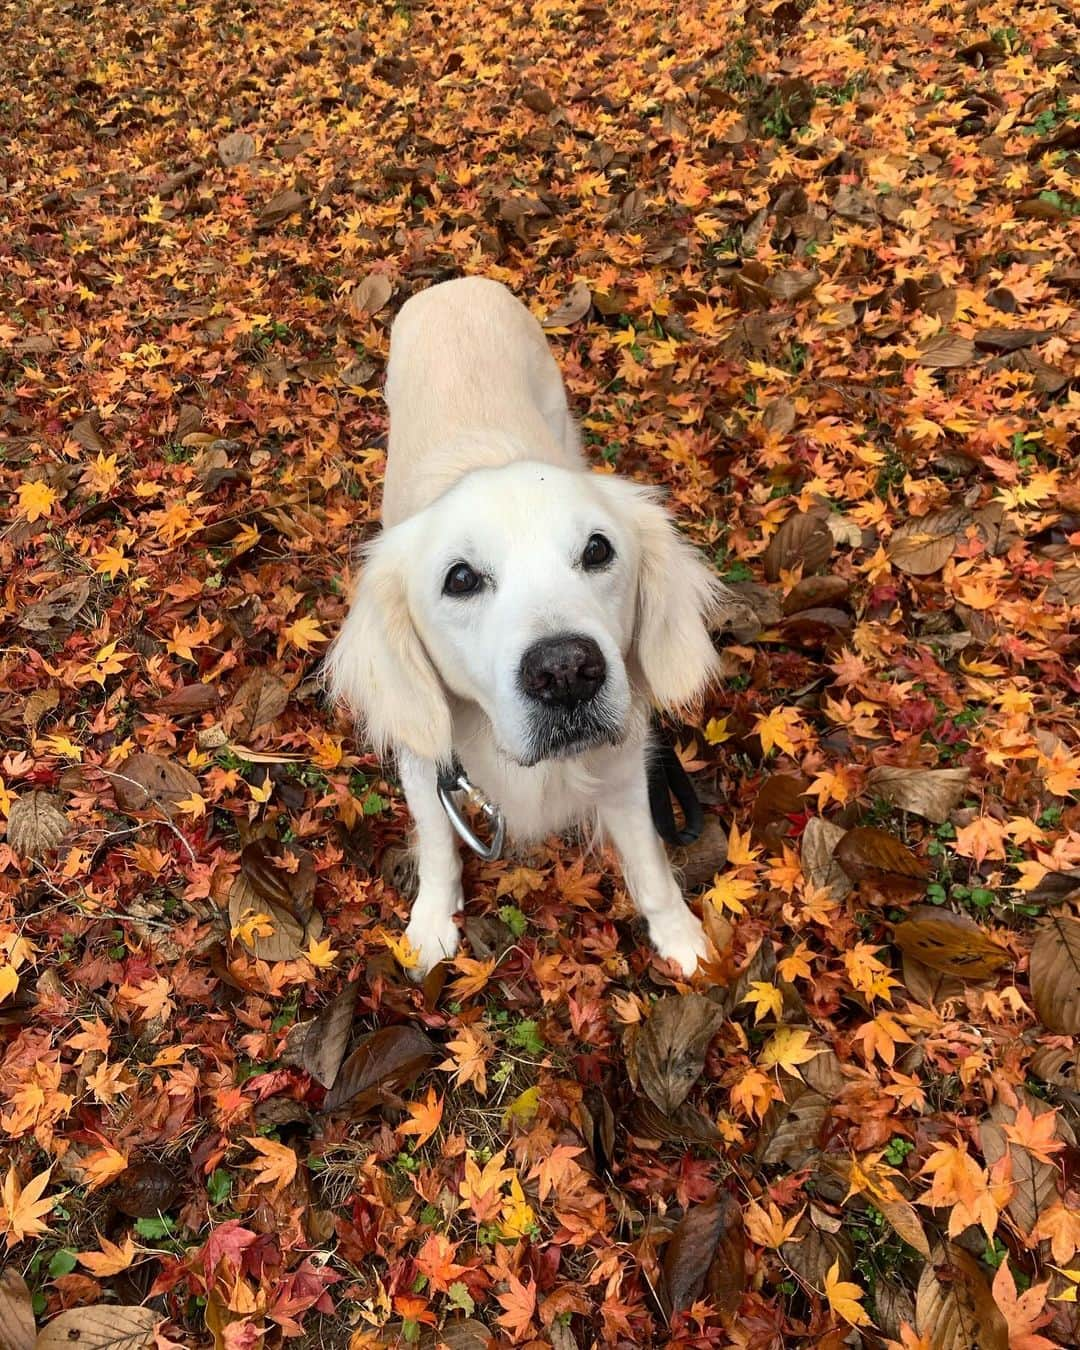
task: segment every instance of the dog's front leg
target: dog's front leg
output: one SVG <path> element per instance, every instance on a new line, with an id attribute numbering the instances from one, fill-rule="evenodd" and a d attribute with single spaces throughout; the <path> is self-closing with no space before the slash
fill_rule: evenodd
<path id="1" fill-rule="evenodd" d="M 686 904 L 652 820 L 649 806 L 646 777 L 643 766 L 641 772 L 599 810 L 601 826 L 619 854 L 628 892 L 647 923 L 651 941 L 661 957 L 674 961 L 688 977 L 707 953 L 705 934 L 700 922 Z"/>
<path id="2" fill-rule="evenodd" d="M 420 980 L 441 960 L 455 955 L 460 942 L 460 932 L 453 917 L 463 904 L 462 863 L 457 837 L 437 794 L 437 775 L 434 763 L 406 751 L 400 755 L 399 767 L 406 800 L 416 825 L 415 845 L 418 869 L 419 885 L 405 936 L 419 956 L 419 963 L 409 973 Z"/>

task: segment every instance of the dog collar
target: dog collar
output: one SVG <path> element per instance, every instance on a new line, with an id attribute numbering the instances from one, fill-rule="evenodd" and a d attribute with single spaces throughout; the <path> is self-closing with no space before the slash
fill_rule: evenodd
<path id="1" fill-rule="evenodd" d="M 463 842 L 484 861 L 494 861 L 500 858 L 505 840 L 505 820 L 500 809 L 471 783 L 459 761 L 455 758 L 449 767 L 439 771 L 437 783 L 438 797 L 455 831 Z M 477 808 L 491 825 L 492 833 L 490 842 L 486 843 L 476 833 L 461 811 L 456 796 L 461 793 Z"/>

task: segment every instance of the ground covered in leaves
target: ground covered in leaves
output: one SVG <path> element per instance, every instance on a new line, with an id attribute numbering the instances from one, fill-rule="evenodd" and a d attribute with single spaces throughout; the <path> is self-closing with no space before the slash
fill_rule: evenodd
<path id="1" fill-rule="evenodd" d="M 1077 32 L 1067 4 L 555 1 L 467 6 L 217 3 L 0 6 L 6 77 L 0 92 L 0 816 L 0 1243 L 0 1342 L 16 1350 L 55 1345 L 224 1347 L 531 1344 L 1035 1350 L 1079 1341 L 1080 730 L 1076 717 L 1078 355 Z M 395 780 L 324 707 L 317 667 L 344 614 L 352 551 L 377 516 L 385 427 L 379 389 L 393 313 L 417 288 L 466 271 L 504 279 L 546 322 L 596 465 L 665 485 L 683 524 L 746 603 L 722 636 L 724 677 L 699 725 L 677 728 L 681 754 L 711 808 L 708 835 L 682 862 L 717 951 L 692 990 L 651 960 L 609 857 L 551 845 L 530 858 L 469 867 L 465 954 L 423 991 L 410 986 L 395 950 L 408 906 L 407 815 Z"/>

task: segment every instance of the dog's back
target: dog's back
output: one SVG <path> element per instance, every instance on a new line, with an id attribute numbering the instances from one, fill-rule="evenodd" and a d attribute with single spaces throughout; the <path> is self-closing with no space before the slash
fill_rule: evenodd
<path id="1" fill-rule="evenodd" d="M 468 471 L 527 459 L 584 469 L 576 427 L 569 413 L 562 379 L 539 323 L 505 286 L 484 277 L 465 277 L 434 286 L 407 300 L 393 326 L 386 389 L 390 418 L 389 447 L 382 516 L 388 527 L 424 508 Z"/>

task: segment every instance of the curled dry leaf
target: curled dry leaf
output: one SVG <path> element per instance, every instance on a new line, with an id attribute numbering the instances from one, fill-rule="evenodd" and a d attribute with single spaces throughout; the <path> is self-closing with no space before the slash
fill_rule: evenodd
<path id="1" fill-rule="evenodd" d="M 650 1099 L 638 1098 L 634 1104 L 630 1120 L 630 1129 L 637 1137 L 667 1141 L 678 1141 L 714 1144 L 720 1142 L 721 1136 L 714 1122 L 691 1103 L 684 1102 L 670 1114 L 663 1112 Z"/>
<path id="2" fill-rule="evenodd" d="M 730 1194 L 722 1193 L 714 1201 L 692 1207 L 681 1220 L 664 1248 L 660 1296 L 667 1318 L 703 1297 L 709 1299 L 722 1315 L 733 1313 L 738 1306 L 746 1283 L 745 1256 L 745 1234 L 740 1205 Z"/>
<path id="3" fill-rule="evenodd" d="M 179 803 L 199 793 L 200 787 L 198 780 L 180 764 L 149 752 L 139 752 L 128 757 L 116 771 L 104 770 L 112 786 L 118 807 L 123 811 L 133 813 L 151 812 L 159 810 L 170 816 L 176 812 Z"/>
<path id="4" fill-rule="evenodd" d="M 22 795 L 11 805 L 7 823 L 7 840 L 17 857 L 30 860 L 38 858 L 44 853 L 58 847 L 68 830 L 70 822 L 60 807 L 58 798 L 45 792 L 35 791 Z"/>
<path id="5" fill-rule="evenodd" d="M 886 831 L 873 827 L 860 827 L 847 832 L 835 847 L 834 857 L 849 877 L 856 881 L 881 873 L 922 881 L 929 875 L 929 868 L 898 839 Z"/>
<path id="6" fill-rule="evenodd" d="M 356 319 L 378 312 L 386 306 L 393 294 L 393 283 L 389 275 L 384 272 L 373 272 L 366 275 L 350 294 L 348 300 L 349 313 Z"/>
<path id="7" fill-rule="evenodd" d="M 850 591 L 850 583 L 841 577 L 831 576 L 806 576 L 796 584 L 783 600 L 783 613 L 787 616 L 795 615 L 803 611 L 821 609 L 834 609 L 836 605 L 847 597 Z"/>
<path id="8" fill-rule="evenodd" d="M 933 770 L 882 766 L 872 770 L 867 779 L 867 787 L 893 805 L 921 816 L 936 823 L 944 823 L 963 795 L 970 778 L 970 770 L 966 768 L 949 768 Z"/>
<path id="9" fill-rule="evenodd" d="M 886 550 L 890 559 L 900 571 L 917 576 L 927 576 L 939 571 L 953 554 L 960 534 L 972 517 L 965 508 L 959 507 L 934 512 L 899 525 L 890 536 Z"/>
<path id="10" fill-rule="evenodd" d="M 23 722 L 29 729 L 34 730 L 45 716 L 59 705 L 60 693 L 58 687 L 51 686 L 46 688 L 36 690 L 26 701 L 23 708 Z"/>
<path id="11" fill-rule="evenodd" d="M 90 591 L 90 581 L 83 577 L 53 589 L 41 600 L 26 607 L 18 619 L 19 627 L 29 632 L 46 632 L 55 623 L 67 623 L 76 617 L 88 600 Z"/>
<path id="12" fill-rule="evenodd" d="M 316 880 L 314 856 L 307 850 L 295 848 L 275 840 L 260 838 L 246 845 L 241 853 L 241 866 L 242 874 L 257 894 L 289 910 L 304 924 L 311 915 Z"/>
<path id="13" fill-rule="evenodd" d="M 290 189 L 277 194 L 264 205 L 257 218 L 257 224 L 260 229 L 270 228 L 288 219 L 288 217 L 301 210 L 306 206 L 306 198 L 294 190 Z"/>
<path id="14" fill-rule="evenodd" d="M 782 573 L 801 563 L 804 574 L 816 571 L 827 562 L 833 550 L 834 542 L 825 520 L 825 512 L 798 512 L 788 517 L 770 541 L 763 558 L 764 569 L 767 580 L 776 582 Z"/>
<path id="15" fill-rule="evenodd" d="M 356 982 L 349 982 L 334 999 L 329 1002 L 309 1024 L 302 1046 L 301 1061 L 304 1068 L 323 1088 L 333 1088 L 352 1029 L 356 999 L 359 987 Z"/>
<path id="16" fill-rule="evenodd" d="M 10 1265 L 0 1273 L 0 1346 L 5 1350 L 34 1350 L 36 1335 L 31 1293 L 24 1278 L 14 1265 Z"/>
<path id="17" fill-rule="evenodd" d="M 1009 1338 L 1007 1323 L 998 1309 L 979 1265 L 969 1253 L 952 1243 L 934 1250 L 920 1277 L 916 1298 L 916 1324 L 919 1334 L 928 1339 L 933 1350 L 1008 1350 Z"/>
<path id="18" fill-rule="evenodd" d="M 305 926 L 290 910 L 258 893 L 245 875 L 241 874 L 234 879 L 229 894 L 229 918 L 231 929 L 238 932 L 238 936 L 244 947 L 261 960 L 272 962 L 295 960 L 303 953 L 306 937 Z M 272 927 L 269 933 L 260 932 L 266 922 Z M 263 922 L 256 921 L 261 914 Z"/>
<path id="19" fill-rule="evenodd" d="M 822 817 L 812 817 L 805 826 L 801 841 L 801 861 L 804 874 L 809 882 L 816 888 L 827 888 L 837 901 L 842 901 L 851 893 L 853 886 L 851 879 L 835 857 L 835 850 L 847 831 Z"/>
<path id="20" fill-rule="evenodd" d="M 105 1350 L 149 1350 L 155 1343 L 155 1330 L 164 1315 L 156 1309 L 138 1306 L 102 1305 L 64 1311 L 49 1322 L 38 1335 L 35 1350 Z"/>
<path id="21" fill-rule="evenodd" d="M 789 1102 L 774 1106 L 766 1118 L 766 1126 L 774 1117 L 777 1123 L 771 1135 L 763 1134 L 759 1148 L 761 1163 L 772 1166 L 784 1165 L 793 1169 L 803 1167 L 819 1150 L 823 1142 L 823 1131 L 830 1105 L 825 1097 L 798 1081 L 794 1081 L 785 1088 Z"/>
<path id="22" fill-rule="evenodd" d="M 769 432 L 778 437 L 783 437 L 789 434 L 796 424 L 797 414 L 795 405 L 791 399 L 786 396 L 781 396 L 770 401 L 765 407 L 762 414 L 762 424 Z"/>
<path id="23" fill-rule="evenodd" d="M 1080 1035 L 1080 919 L 1066 915 L 1050 915 L 1039 933 L 1031 953 L 1029 976 L 1034 1004 L 1041 1021 L 1050 1030 L 1072 1035 Z"/>
<path id="24" fill-rule="evenodd" d="M 379 1104 L 389 1090 L 402 1088 L 412 1083 L 437 1055 L 437 1048 L 423 1032 L 411 1026 L 394 1026 L 374 1032 L 365 1039 L 341 1066 L 336 1079 L 324 1102 L 324 1110 L 331 1111 L 348 1104 L 353 1115 L 360 1115 Z"/>
<path id="25" fill-rule="evenodd" d="M 1010 961 L 1009 953 L 990 939 L 976 923 L 967 916 L 929 905 L 919 905 L 912 908 L 908 919 L 896 926 L 892 939 L 903 952 L 935 970 L 969 980 L 984 980 Z"/>
<path id="26" fill-rule="evenodd" d="M 709 1043 L 723 1021 L 723 1013 L 715 1003 L 701 994 L 664 997 L 656 1003 L 635 1042 L 637 1073 L 642 1090 L 664 1113 L 671 1114 L 681 1105 L 701 1073 Z"/>
<path id="27" fill-rule="evenodd" d="M 547 329 L 569 326 L 579 321 L 587 315 L 592 305 L 592 294 L 587 284 L 579 280 L 574 285 L 562 303 L 542 321 L 542 326 Z"/>
<path id="28" fill-rule="evenodd" d="M 229 710 L 230 725 L 242 740 L 246 740 L 260 727 L 273 722 L 285 709 L 288 699 L 288 692 L 283 682 L 275 675 L 266 671 L 257 671 L 242 682 L 237 691 Z"/>

